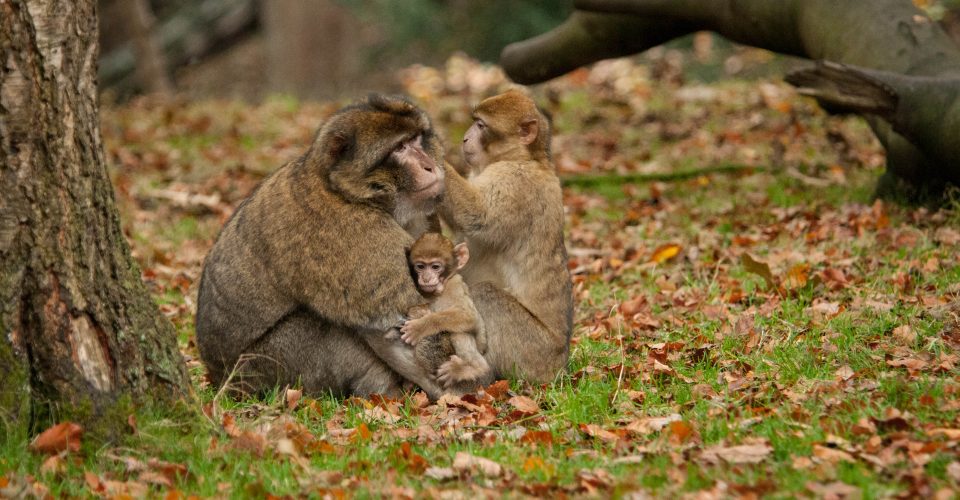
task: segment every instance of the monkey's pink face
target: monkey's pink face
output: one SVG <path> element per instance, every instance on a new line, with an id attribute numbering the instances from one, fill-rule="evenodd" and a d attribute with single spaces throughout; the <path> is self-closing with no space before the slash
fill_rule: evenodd
<path id="1" fill-rule="evenodd" d="M 410 200 L 416 203 L 437 199 L 442 193 L 444 188 L 444 169 L 423 149 L 422 136 L 418 136 L 400 143 L 390 156 L 402 167 L 406 174 L 407 183 L 406 191 Z"/>
<path id="2" fill-rule="evenodd" d="M 462 144 L 462 152 L 465 163 L 472 168 L 478 168 L 487 164 L 487 156 L 483 146 L 482 140 L 486 126 L 482 119 L 476 119 L 464 136 Z"/>
<path id="3" fill-rule="evenodd" d="M 444 286 L 444 275 L 445 267 L 443 261 L 439 260 L 416 262 L 414 268 L 417 278 L 417 287 L 422 293 L 431 294 L 442 294 Z"/>

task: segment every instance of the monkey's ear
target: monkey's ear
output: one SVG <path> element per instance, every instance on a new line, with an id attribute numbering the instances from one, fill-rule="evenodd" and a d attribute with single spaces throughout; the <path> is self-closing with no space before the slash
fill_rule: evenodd
<path id="1" fill-rule="evenodd" d="M 454 246 L 454 255 L 456 259 L 456 265 L 458 270 L 462 269 L 467 263 L 469 259 L 469 251 L 466 243 L 460 243 Z"/>
<path id="2" fill-rule="evenodd" d="M 539 125 L 537 119 L 528 119 L 521 122 L 519 129 L 521 142 L 525 145 L 528 145 L 532 143 L 537 139 L 539 131 Z"/>
<path id="3" fill-rule="evenodd" d="M 335 162 L 341 159 L 349 149 L 352 141 L 350 137 L 347 133 L 340 131 L 331 134 L 325 146 L 328 157 Z"/>

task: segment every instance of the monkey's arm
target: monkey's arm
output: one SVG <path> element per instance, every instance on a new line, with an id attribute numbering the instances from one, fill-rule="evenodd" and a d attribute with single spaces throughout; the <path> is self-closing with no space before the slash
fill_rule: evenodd
<path id="1" fill-rule="evenodd" d="M 439 209 L 440 216 L 451 228 L 455 232 L 459 233 L 472 234 L 482 230 L 486 226 L 487 210 L 482 193 L 465 179 L 448 163 L 444 163 L 446 192 Z"/>
<path id="2" fill-rule="evenodd" d="M 443 332 L 473 334 L 478 330 L 478 318 L 476 313 L 462 307 L 454 307 L 449 309 L 431 313 L 421 318 L 409 320 L 401 327 L 402 339 L 410 344 L 414 345 L 424 338 Z"/>

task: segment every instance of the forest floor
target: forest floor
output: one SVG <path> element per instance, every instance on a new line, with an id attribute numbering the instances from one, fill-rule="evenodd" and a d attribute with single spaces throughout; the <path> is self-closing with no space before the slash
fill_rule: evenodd
<path id="1" fill-rule="evenodd" d="M 145 409 L 130 420 L 129 436 L 120 444 L 51 456 L 29 453 L 27 443 L 8 440 L 0 450 L 0 496 L 30 490 L 60 496 L 321 496 L 458 497 L 541 496 L 772 497 L 951 497 L 960 483 L 960 201 L 935 210 L 872 200 L 872 189 L 883 168 L 884 154 L 862 119 L 831 117 L 780 81 L 723 81 L 708 85 L 654 79 L 645 67 L 621 59 L 576 72 L 534 90 L 555 124 L 554 158 L 565 185 L 566 229 L 577 304 L 570 369 L 549 385 L 498 382 L 480 393 L 430 404 L 421 392 L 399 400 L 308 397 L 295 388 L 281 388 L 261 399 L 235 401 L 208 384 L 195 347 L 193 319 L 202 260 L 227 217 L 265 175 L 304 151 L 322 120 L 340 105 L 271 98 L 261 104 L 141 100 L 101 110 L 104 142 L 127 236 L 147 283 L 164 313 L 175 325 L 200 400 L 171 418 L 169 411 Z M 453 163 L 459 163 L 457 143 L 470 122 L 470 106 L 507 85 L 499 69 L 456 57 L 443 68 L 410 68 L 402 75 L 408 92 L 433 116 Z"/>

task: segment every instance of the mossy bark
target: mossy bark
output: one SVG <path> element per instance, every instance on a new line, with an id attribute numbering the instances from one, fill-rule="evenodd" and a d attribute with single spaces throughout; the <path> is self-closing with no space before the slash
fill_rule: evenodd
<path id="1" fill-rule="evenodd" d="M 143 401 L 174 401 L 192 394 L 172 325 L 162 317 L 146 291 L 122 233 L 101 145 L 96 87 L 97 21 L 96 0 L 0 0 L 0 213 L 0 393 L 0 413 L 20 424 L 44 425 L 49 420 L 77 420 L 110 433 L 118 414 Z"/>
<path id="2" fill-rule="evenodd" d="M 909 102 L 911 117 L 927 117 L 926 121 L 911 123 L 911 133 L 905 136 L 902 122 L 891 123 L 876 115 L 867 115 L 868 122 L 887 151 L 888 174 L 882 186 L 906 184 L 922 190 L 930 188 L 936 190 L 960 178 L 960 156 L 942 154 L 943 149 L 958 149 L 957 138 L 943 144 L 939 128 L 953 128 L 960 120 L 960 102 L 955 91 L 960 71 L 960 49 L 936 23 L 931 21 L 908 0 L 704 0 L 575 0 L 576 12 L 564 24 L 536 38 L 505 47 L 501 60 L 508 74 L 521 84 L 543 81 L 599 59 L 629 55 L 663 43 L 666 35 L 677 36 L 700 30 L 711 30 L 737 42 L 792 55 L 883 71 L 873 75 L 897 91 L 904 92 L 903 102 Z M 923 95 L 911 91 L 912 82 L 924 82 Z M 910 78 L 886 81 L 885 75 L 903 75 Z"/>

